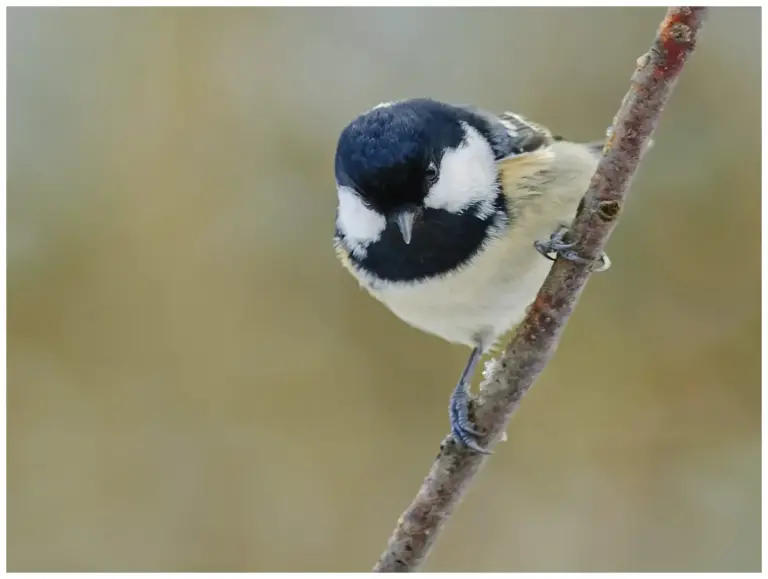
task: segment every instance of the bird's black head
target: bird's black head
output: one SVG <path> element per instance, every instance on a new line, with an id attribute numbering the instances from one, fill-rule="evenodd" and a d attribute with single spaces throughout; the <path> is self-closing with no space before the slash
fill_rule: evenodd
<path id="1" fill-rule="evenodd" d="M 506 216 L 505 201 L 499 190 L 497 160 L 503 153 L 496 147 L 511 139 L 503 126 L 468 108 L 454 106 L 427 99 L 414 99 L 380 105 L 356 118 L 340 134 L 335 159 L 335 174 L 340 197 L 337 218 L 337 239 L 360 265 L 382 279 L 405 280 L 445 273 L 468 259 L 481 247 L 491 227 Z"/>
<path id="2" fill-rule="evenodd" d="M 415 99 L 380 106 L 358 117 L 343 130 L 338 142 L 335 163 L 336 180 L 339 185 L 351 187 L 375 210 L 386 215 L 403 207 L 421 205 L 438 176 L 439 165 L 444 152 L 450 148 L 455 149 L 461 144 L 465 135 L 461 122 L 466 115 L 454 107 L 427 99 Z"/>

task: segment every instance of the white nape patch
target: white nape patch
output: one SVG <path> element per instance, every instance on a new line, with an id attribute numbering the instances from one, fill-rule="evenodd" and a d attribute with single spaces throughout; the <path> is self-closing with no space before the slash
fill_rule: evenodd
<path id="1" fill-rule="evenodd" d="M 493 212 L 494 201 L 498 193 L 497 168 L 493 152 L 489 142 L 473 127 L 462 121 L 465 136 L 463 142 L 455 149 L 446 150 L 441 161 L 438 180 L 432 187 L 425 200 L 425 205 L 430 208 L 446 210 L 453 213 L 460 213 L 473 204 L 480 202 L 480 217 L 485 218 Z"/>
<path id="2" fill-rule="evenodd" d="M 365 255 L 365 249 L 369 244 L 378 240 L 386 227 L 386 220 L 384 216 L 365 205 L 362 199 L 352 188 L 345 186 L 337 186 L 338 198 L 338 207 L 337 226 L 344 235 L 348 249 L 359 256 Z"/>
<path id="3" fill-rule="evenodd" d="M 386 108 L 391 106 L 396 103 L 392 102 L 382 102 L 370 109 L 371 111 L 374 110 L 382 108 Z"/>

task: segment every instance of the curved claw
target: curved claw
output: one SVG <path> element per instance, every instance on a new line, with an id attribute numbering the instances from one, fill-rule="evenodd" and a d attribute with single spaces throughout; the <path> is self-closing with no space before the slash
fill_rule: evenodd
<path id="1" fill-rule="evenodd" d="M 593 270 L 596 272 L 601 272 L 605 271 L 611 267 L 611 261 L 607 254 L 603 253 L 600 258 L 600 265 Z"/>
<path id="2" fill-rule="evenodd" d="M 479 444 L 474 437 L 462 430 L 457 428 L 452 428 L 451 432 L 454 439 L 457 443 L 463 446 L 481 454 L 489 455 L 493 453 Z"/>
<path id="3" fill-rule="evenodd" d="M 550 255 L 551 251 L 549 244 L 547 242 L 536 240 L 538 241 L 534 241 L 534 246 L 537 251 L 543 256 L 553 262 L 557 257 Z"/>
<path id="4" fill-rule="evenodd" d="M 568 227 L 562 226 L 551 234 L 549 240 L 545 241 L 535 240 L 534 245 L 535 249 L 544 256 L 552 261 L 556 259 L 557 255 L 575 246 L 575 243 L 565 243 L 564 238 L 568 231 Z"/>

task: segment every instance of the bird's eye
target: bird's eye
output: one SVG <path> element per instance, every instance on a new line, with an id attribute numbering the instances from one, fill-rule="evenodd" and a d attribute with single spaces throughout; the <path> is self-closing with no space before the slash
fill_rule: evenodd
<path id="1" fill-rule="evenodd" d="M 438 180 L 439 174 L 437 166 L 434 162 L 430 162 L 426 169 L 425 174 L 426 181 L 431 185 L 435 183 Z"/>

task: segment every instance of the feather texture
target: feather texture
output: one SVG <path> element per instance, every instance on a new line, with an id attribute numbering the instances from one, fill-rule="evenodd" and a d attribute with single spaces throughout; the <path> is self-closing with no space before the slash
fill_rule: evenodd
<path id="1" fill-rule="evenodd" d="M 496 156 L 497 185 L 488 191 L 505 202 L 497 205 L 501 218 L 493 217 L 481 230 L 471 230 L 480 223 L 478 215 L 460 211 L 444 215 L 439 219 L 453 219 L 457 228 L 453 236 L 432 238 L 431 245 L 419 250 L 415 264 L 427 268 L 426 257 L 435 263 L 435 252 L 449 253 L 458 249 L 456 234 L 466 241 L 470 231 L 480 231 L 480 237 L 472 238 L 473 250 L 466 259 L 454 261 L 456 265 L 419 277 L 377 276 L 375 271 L 363 269 L 361 260 L 350 255 L 341 238 L 337 237 L 336 254 L 342 263 L 370 293 L 412 326 L 454 342 L 480 348 L 486 352 L 505 334 L 520 321 L 551 267 L 551 262 L 542 257 L 533 247 L 534 241 L 545 239 L 560 226 L 571 222 L 597 165 L 603 143 L 577 144 L 552 135 L 548 129 L 511 112 L 496 116 L 479 111 L 487 123 L 493 126 L 491 148 Z M 388 238 L 385 230 L 384 237 L 367 247 L 370 255 L 381 254 L 381 248 L 374 245 L 384 243 L 397 252 L 413 251 L 430 239 L 424 232 L 415 234 L 412 244 L 397 250 L 396 239 Z M 466 146 L 480 154 L 480 146 L 466 141 Z M 397 253 L 392 258 L 395 266 L 404 255 Z M 507 132 L 506 139 L 496 131 L 501 126 Z M 469 154 L 460 163 L 475 162 Z"/>

